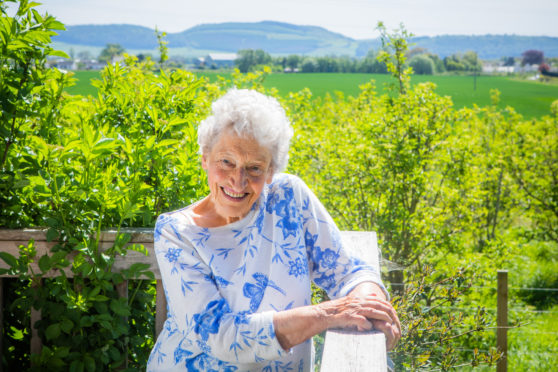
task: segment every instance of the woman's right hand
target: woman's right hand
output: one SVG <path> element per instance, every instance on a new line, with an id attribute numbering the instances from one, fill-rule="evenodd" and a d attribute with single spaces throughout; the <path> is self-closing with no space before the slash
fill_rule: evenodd
<path id="1" fill-rule="evenodd" d="M 389 302 L 382 299 L 376 295 L 372 294 L 365 296 L 347 296 L 334 300 L 324 302 L 316 305 L 323 315 L 323 319 L 326 321 L 326 328 L 342 328 L 355 329 L 361 331 L 365 331 L 376 329 L 384 333 L 386 338 L 387 349 L 391 351 L 401 336 L 400 323 L 396 313 L 392 306 Z"/>

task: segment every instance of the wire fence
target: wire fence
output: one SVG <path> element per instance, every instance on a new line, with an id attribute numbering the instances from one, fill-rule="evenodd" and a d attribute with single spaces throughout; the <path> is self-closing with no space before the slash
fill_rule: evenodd
<path id="1" fill-rule="evenodd" d="M 552 300 L 547 304 L 554 307 L 547 308 L 535 307 L 526 300 L 525 293 L 539 293 L 538 297 L 547 297 L 551 299 L 558 297 L 558 288 L 540 287 L 508 286 L 507 271 L 498 271 L 498 286 L 486 285 L 472 285 L 463 287 L 480 294 L 479 298 L 469 297 L 464 306 L 423 306 L 420 311 L 427 312 L 432 310 L 455 311 L 467 313 L 483 311 L 494 315 L 494 321 L 483 325 L 479 329 L 475 329 L 475 325 L 468 326 L 464 324 L 451 327 L 457 331 L 466 334 L 473 330 L 482 334 L 493 333 L 496 337 L 495 347 L 505 356 L 496 363 L 507 365 L 509 358 L 521 358 L 524 352 L 525 340 L 543 339 L 542 343 L 537 344 L 536 351 L 537 356 L 558 362 L 558 331 L 554 331 L 555 327 L 546 328 L 547 324 L 538 323 L 539 316 L 545 316 L 542 321 L 546 322 L 549 317 L 558 319 L 558 308 L 552 304 L 557 302 Z M 483 343 L 484 348 L 474 349 L 469 346 L 455 349 L 460 352 L 481 352 L 489 354 L 490 350 L 486 349 L 487 343 Z M 417 331 L 432 333 L 444 338 L 445 332 L 422 328 Z M 433 284 L 430 288 L 436 287 L 445 288 L 456 288 L 456 284 Z M 513 336 L 513 349 L 508 349 L 508 334 Z M 388 283 L 393 287 L 402 287 L 407 285 L 403 283 Z M 514 321 L 507 323 L 509 314 Z M 424 344 L 424 352 L 428 351 L 428 346 Z M 478 301 L 483 302 L 476 306 L 474 305 Z M 519 345 L 517 340 L 522 340 Z"/>

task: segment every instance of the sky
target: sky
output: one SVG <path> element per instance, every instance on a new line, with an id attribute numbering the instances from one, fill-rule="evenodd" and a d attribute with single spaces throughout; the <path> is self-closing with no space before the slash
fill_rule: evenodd
<path id="1" fill-rule="evenodd" d="M 511 34 L 531 36 L 558 36 L 558 0 L 347 0 L 196 0 L 37 0 L 43 4 L 38 8 L 42 13 L 46 11 L 67 25 L 88 24 L 135 24 L 171 33 L 179 32 L 200 24 L 228 22 L 256 22 L 266 20 L 285 22 L 301 25 L 319 26 L 355 39 L 367 39 L 379 37 L 376 27 L 378 21 L 383 21 L 389 31 L 403 23 L 406 29 L 417 36 L 454 35 Z"/>

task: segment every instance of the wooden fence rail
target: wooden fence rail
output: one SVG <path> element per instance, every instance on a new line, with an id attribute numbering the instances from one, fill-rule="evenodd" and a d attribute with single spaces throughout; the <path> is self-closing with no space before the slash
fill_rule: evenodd
<path id="1" fill-rule="evenodd" d="M 326 333 L 321 371 L 326 372 L 334 371 L 359 372 L 365 371 L 374 372 L 387 370 L 387 357 L 385 343 L 385 336 L 379 332 L 349 332 L 338 330 L 331 330 Z M 127 255 L 117 258 L 113 270 L 121 270 L 129 267 L 135 263 L 148 263 L 156 279 L 156 293 L 155 337 L 159 334 L 166 319 L 167 302 L 164 293 L 160 274 L 154 253 L 152 229 L 137 229 L 122 231 L 131 234 L 130 244 L 141 244 L 149 251 L 147 256 L 135 251 L 128 251 Z M 48 253 L 55 243 L 47 241 L 45 230 L 0 230 L 0 251 L 9 253 L 16 257 L 19 256 L 19 246 L 28 244 L 29 240 L 34 239 L 38 257 Z M 379 257 L 375 232 L 357 232 L 343 231 L 342 239 L 348 247 L 373 264 L 379 271 Z M 101 234 L 101 248 L 108 248 L 113 245 L 117 234 L 113 231 L 106 231 Z M 40 353 L 41 347 L 41 341 L 35 328 L 31 326 L 31 353 Z M 0 275 L 0 335 L 3 335 L 3 280 L 9 275 Z M 31 325 L 40 319 L 41 315 L 39 311 L 31 311 Z M 121 296 L 127 297 L 127 283 L 123 283 L 119 291 Z M 7 268 L 4 262 L 0 259 L 0 268 Z M 2 349 L 2 337 L 0 337 L 0 352 Z M 71 276 L 71 270 L 66 275 Z M 0 372 L 2 372 L 2 367 L 0 362 Z"/>

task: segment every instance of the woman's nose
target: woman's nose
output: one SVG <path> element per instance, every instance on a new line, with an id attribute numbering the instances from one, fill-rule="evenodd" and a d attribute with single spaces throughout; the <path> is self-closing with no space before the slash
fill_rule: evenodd
<path id="1" fill-rule="evenodd" d="M 234 186 L 239 188 L 239 189 L 235 191 L 241 191 L 246 187 L 247 183 L 247 176 L 246 171 L 244 167 L 237 167 L 233 172 L 233 178 L 232 176 Z"/>

